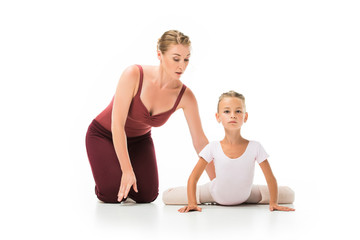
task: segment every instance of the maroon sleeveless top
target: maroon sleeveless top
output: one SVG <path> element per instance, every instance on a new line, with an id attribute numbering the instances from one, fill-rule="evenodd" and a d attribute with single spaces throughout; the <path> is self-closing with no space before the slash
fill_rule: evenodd
<path id="1" fill-rule="evenodd" d="M 151 115 L 143 103 L 140 98 L 142 88 L 143 80 L 143 71 L 142 66 L 138 65 L 140 72 L 140 79 L 139 83 L 138 90 L 132 101 L 130 105 L 127 119 L 125 125 L 125 130 L 127 137 L 131 137 L 143 135 L 150 131 L 152 127 L 158 127 L 164 124 L 175 111 L 186 89 L 185 83 L 182 88 L 177 98 L 173 107 L 169 110 L 155 115 Z M 103 126 L 111 132 L 111 116 L 114 97 L 111 102 L 104 111 L 99 114 L 95 119 L 97 121 Z"/>

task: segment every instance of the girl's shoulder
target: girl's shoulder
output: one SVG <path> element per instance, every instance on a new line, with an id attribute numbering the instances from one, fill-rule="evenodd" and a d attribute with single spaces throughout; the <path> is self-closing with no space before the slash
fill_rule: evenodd
<path id="1" fill-rule="evenodd" d="M 215 148 L 216 150 L 220 144 L 220 141 L 210 141 L 203 149 L 202 151 L 213 152 L 214 152 Z"/>
<path id="2" fill-rule="evenodd" d="M 249 144 L 248 146 L 249 152 L 251 152 L 255 154 L 256 155 L 266 155 L 268 157 L 269 155 L 267 154 L 265 149 L 262 144 L 258 141 L 251 140 L 250 142 L 249 140 Z"/>
<path id="3" fill-rule="evenodd" d="M 216 140 L 214 141 L 210 141 L 208 145 L 212 147 L 215 147 L 220 145 L 220 140 Z"/>
<path id="4" fill-rule="evenodd" d="M 251 146 L 256 148 L 261 147 L 262 147 L 262 145 L 259 141 L 253 140 L 247 140 L 249 141 L 249 145 L 251 145 Z"/>

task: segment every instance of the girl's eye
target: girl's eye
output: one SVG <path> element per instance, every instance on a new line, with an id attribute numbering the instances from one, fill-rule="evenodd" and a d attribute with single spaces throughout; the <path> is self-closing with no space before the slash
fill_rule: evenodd
<path id="1" fill-rule="evenodd" d="M 235 111 L 238 113 L 243 113 L 239 110 Z"/>
<path id="2" fill-rule="evenodd" d="M 184 59 L 185 62 L 188 62 L 190 60 L 188 59 Z"/>
<path id="3" fill-rule="evenodd" d="M 225 110 L 224 113 L 229 113 L 229 111 L 227 110 Z"/>

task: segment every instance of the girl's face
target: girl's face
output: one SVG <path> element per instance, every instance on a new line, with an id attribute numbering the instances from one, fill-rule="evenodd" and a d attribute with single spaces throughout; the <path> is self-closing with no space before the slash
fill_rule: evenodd
<path id="1" fill-rule="evenodd" d="M 242 100 L 236 97 L 226 97 L 220 101 L 219 106 L 219 111 L 216 115 L 217 120 L 219 123 L 221 122 L 225 129 L 240 129 L 242 125 L 246 122 L 248 117 L 248 113 L 246 111 L 244 104 Z"/>
<path id="2" fill-rule="evenodd" d="M 183 44 L 179 44 L 175 45 L 171 45 L 167 51 L 163 54 L 159 50 L 158 53 L 158 58 L 160 61 L 160 63 L 165 71 L 169 77 L 174 79 L 179 80 L 181 76 L 185 71 L 189 62 L 190 54 L 190 47 L 182 45 Z"/>

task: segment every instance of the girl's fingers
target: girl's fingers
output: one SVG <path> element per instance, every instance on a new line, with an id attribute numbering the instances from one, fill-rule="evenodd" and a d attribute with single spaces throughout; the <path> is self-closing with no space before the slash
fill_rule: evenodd
<path id="1" fill-rule="evenodd" d="M 286 211 L 295 211 L 295 209 L 287 207 L 286 206 Z"/>
<path id="2" fill-rule="evenodd" d="M 184 207 L 178 210 L 178 211 L 182 213 L 185 211 L 183 210 L 187 207 Z"/>
<path id="3" fill-rule="evenodd" d="M 295 209 L 283 206 L 271 206 L 270 209 L 271 211 L 275 210 L 284 211 L 295 211 Z"/>
<path id="4" fill-rule="evenodd" d="M 281 207 L 281 209 L 279 210 L 286 211 L 291 211 L 292 209 L 288 207 Z"/>
<path id="5" fill-rule="evenodd" d="M 184 207 L 178 210 L 180 213 L 186 213 L 192 211 L 200 211 L 201 213 L 202 209 L 199 207 L 191 207 L 185 206 L 187 207 Z"/>

